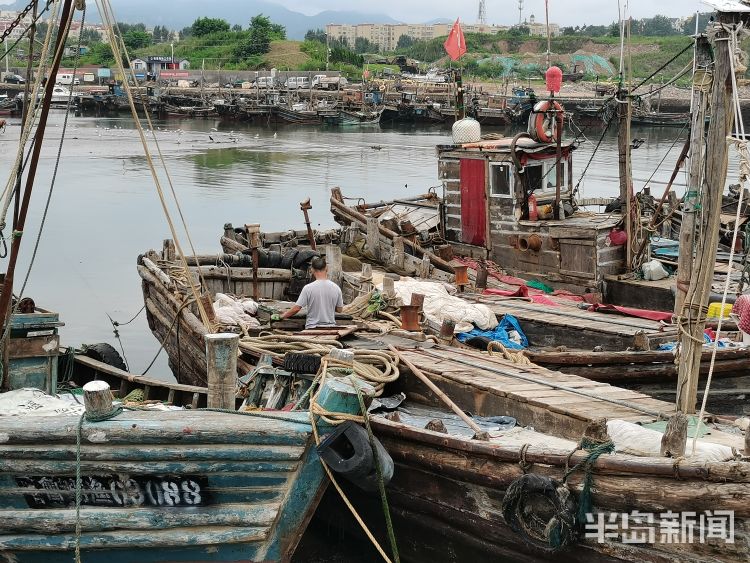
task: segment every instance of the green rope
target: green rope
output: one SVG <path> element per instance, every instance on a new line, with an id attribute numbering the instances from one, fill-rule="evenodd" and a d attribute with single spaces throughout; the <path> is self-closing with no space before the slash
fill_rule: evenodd
<path id="1" fill-rule="evenodd" d="M 399 563 L 400 561 L 392 520 L 387 499 L 384 481 L 374 435 L 371 428 L 369 418 L 360 387 L 353 375 L 350 379 L 357 393 L 358 398 L 365 425 L 369 438 L 374 460 L 378 482 L 378 487 L 381 499 L 382 507 L 386 524 L 387 533 L 393 556 L 393 562 Z"/>
<path id="2" fill-rule="evenodd" d="M 75 496 L 75 563 L 81 563 L 80 547 L 81 533 L 80 510 L 82 499 L 81 453 L 82 429 L 84 421 L 96 423 L 111 419 L 122 413 L 122 407 L 113 407 L 108 413 L 97 415 L 90 415 L 85 412 L 81 414 L 77 427 L 76 434 L 76 447 Z"/>
<path id="3" fill-rule="evenodd" d="M 579 445 L 580 448 L 589 452 L 588 456 L 566 472 L 563 478 L 563 483 L 566 483 L 569 476 L 573 473 L 580 469 L 584 471 L 583 487 L 579 497 L 578 510 L 576 519 L 579 525 L 583 525 L 586 521 L 586 515 L 592 513 L 593 504 L 592 499 L 593 475 L 593 467 L 597 459 L 602 455 L 614 452 L 615 446 L 611 440 L 600 442 L 583 437 Z"/>
<path id="4" fill-rule="evenodd" d="M 240 411 L 228 409 L 214 408 L 202 408 L 198 409 L 193 409 L 198 411 L 217 412 L 221 413 L 256 417 L 289 422 L 297 424 L 310 426 L 309 422 L 289 417 L 279 416 L 274 416 L 264 412 L 252 411 Z"/>

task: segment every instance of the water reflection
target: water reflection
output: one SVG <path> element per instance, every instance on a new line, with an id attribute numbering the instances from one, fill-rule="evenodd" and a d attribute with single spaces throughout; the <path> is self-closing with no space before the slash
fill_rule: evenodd
<path id="1" fill-rule="evenodd" d="M 169 120 L 154 122 L 157 136 L 198 253 L 216 253 L 223 223 L 260 222 L 265 229 L 303 228 L 299 202 L 309 196 L 312 202 L 311 220 L 316 227 L 334 226 L 327 204 L 331 186 L 340 186 L 346 195 L 378 200 L 422 193 L 438 183 L 435 145 L 450 142 L 450 131 L 444 128 L 347 129 L 288 127 L 271 128 L 209 120 Z M 127 118 L 71 118 L 57 185 L 28 293 L 42 306 L 61 312 L 64 344 L 105 341 L 116 344 L 105 312 L 118 320 L 128 320 L 143 304 L 135 265 L 137 255 L 151 248 L 159 248 L 169 232 L 153 187 L 150 171 L 132 121 Z M 635 129 L 633 135 L 646 141 L 632 156 L 636 189 L 642 187 L 672 145 L 671 152 L 650 182 L 659 196 L 682 146 L 677 129 Z M 580 187 L 583 196 L 614 196 L 618 193 L 616 133 L 609 130 Z M 54 164 L 63 115 L 56 111 L 51 117 L 26 231 L 30 240 L 38 230 L 41 206 Z M 131 370 L 142 371 L 159 347 L 142 317 L 120 329 Z M 18 120 L 11 120 L 6 134 L 0 137 L 0 169 L 8 173 L 13 160 L 19 131 Z M 597 126 L 585 130 L 586 139 L 574 153 L 574 179 L 578 178 L 603 130 Z M 31 243 L 24 236 L 20 266 L 25 272 Z M 150 372 L 156 375 L 168 373 L 163 357 Z M 513 136 L 517 129 L 499 128 L 484 131 Z M 685 178 L 680 175 L 676 189 L 681 196 Z M 158 174 L 165 186 L 167 177 L 161 169 Z"/>

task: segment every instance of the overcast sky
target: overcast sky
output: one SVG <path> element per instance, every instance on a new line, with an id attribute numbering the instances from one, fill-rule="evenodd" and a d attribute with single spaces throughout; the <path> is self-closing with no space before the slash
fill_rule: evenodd
<path id="1" fill-rule="evenodd" d="M 416 23 L 439 18 L 450 18 L 461 17 L 462 21 L 476 22 L 479 0 L 382 0 L 372 3 L 361 3 L 348 0 L 275 0 L 288 8 L 310 15 L 325 10 L 352 10 L 370 13 L 384 13 L 395 19 L 410 23 Z M 563 25 L 606 24 L 617 20 L 617 0 L 550 0 L 550 21 Z M 650 17 L 660 14 L 676 17 L 690 15 L 697 10 L 710 11 L 706 6 L 694 0 L 630 0 L 630 13 L 635 18 Z M 518 22 L 518 0 L 486 0 L 488 23 L 501 24 L 513 24 Z M 544 0 L 524 0 L 523 14 L 526 19 L 532 13 L 538 21 L 544 21 Z M 627 0 L 619 0 L 623 5 Z"/>

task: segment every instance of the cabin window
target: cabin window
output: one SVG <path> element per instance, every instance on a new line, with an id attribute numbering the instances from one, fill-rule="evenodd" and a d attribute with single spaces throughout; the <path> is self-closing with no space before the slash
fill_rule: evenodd
<path id="1" fill-rule="evenodd" d="M 490 165 L 490 192 L 491 196 L 510 198 L 512 197 L 512 193 L 510 175 L 510 167 L 507 165 Z"/>
<path id="2" fill-rule="evenodd" d="M 556 192 L 556 184 L 557 180 L 556 171 L 556 159 L 549 159 L 549 160 L 527 165 L 524 172 L 527 177 L 527 184 L 528 190 L 534 193 L 538 200 L 544 198 L 554 197 Z M 567 192 L 568 188 L 568 184 L 566 180 L 566 161 L 561 161 L 561 193 Z"/>

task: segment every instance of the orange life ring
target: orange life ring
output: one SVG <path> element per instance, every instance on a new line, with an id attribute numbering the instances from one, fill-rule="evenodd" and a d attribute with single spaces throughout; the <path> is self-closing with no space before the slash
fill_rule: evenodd
<path id="1" fill-rule="evenodd" d="M 539 142 L 546 143 L 557 142 L 563 128 L 563 107 L 556 101 L 542 100 L 535 105 L 530 116 L 529 129 L 529 133 L 535 137 Z"/>

